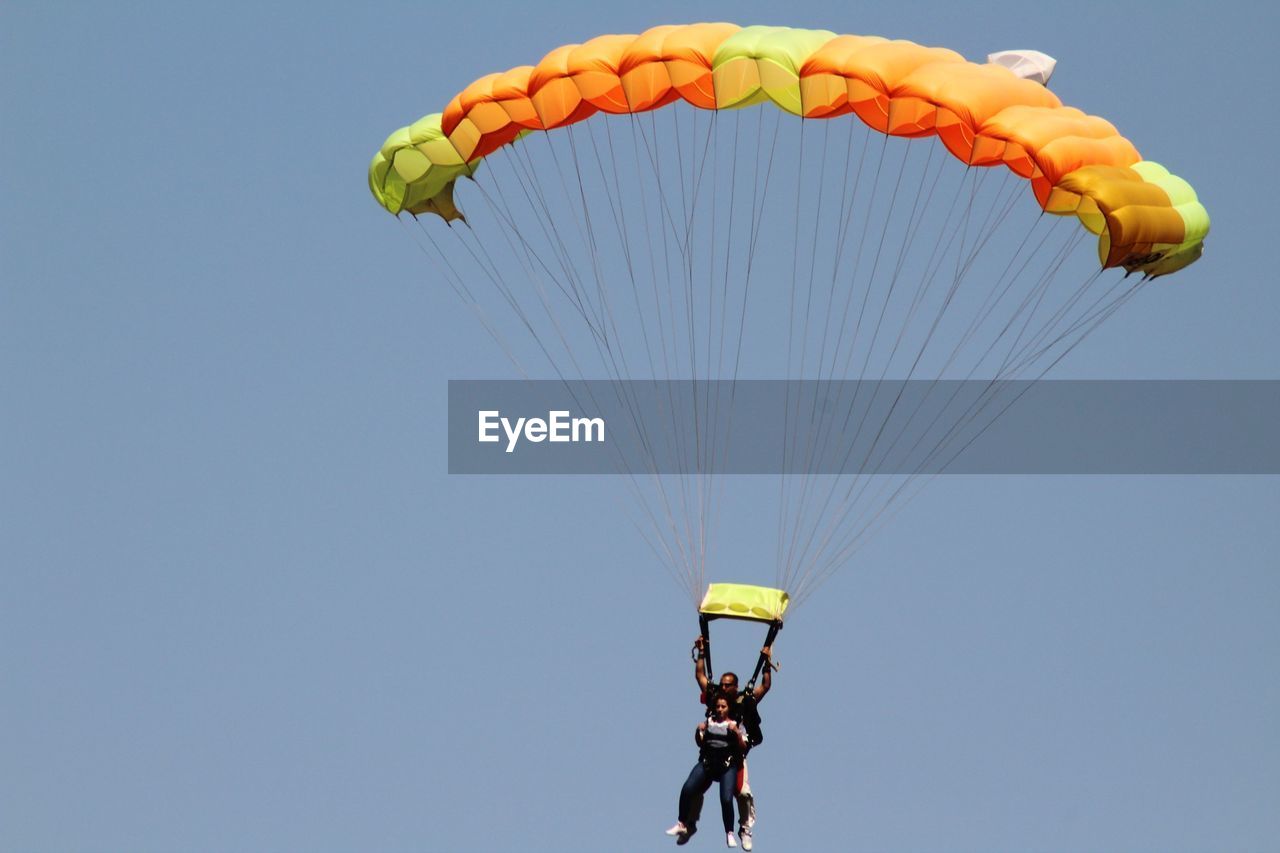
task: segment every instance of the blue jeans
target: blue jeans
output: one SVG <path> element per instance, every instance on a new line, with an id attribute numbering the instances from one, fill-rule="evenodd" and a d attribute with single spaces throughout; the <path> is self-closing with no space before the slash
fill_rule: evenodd
<path id="1" fill-rule="evenodd" d="M 679 803 L 679 820 L 691 831 L 695 829 L 703 795 L 714 782 L 718 781 L 722 816 L 725 833 L 733 832 L 734 824 L 734 813 L 733 806 L 738 770 L 737 766 L 706 768 L 700 760 L 692 769 L 680 792 Z"/>

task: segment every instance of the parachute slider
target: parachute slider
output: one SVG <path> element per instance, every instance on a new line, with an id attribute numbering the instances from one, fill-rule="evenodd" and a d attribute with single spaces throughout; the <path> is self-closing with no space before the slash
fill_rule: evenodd
<path id="1" fill-rule="evenodd" d="M 698 610 L 709 619 L 726 618 L 781 624 L 789 602 L 789 595 L 782 590 L 750 585 L 721 583 L 710 584 Z"/>
<path id="2" fill-rule="evenodd" d="M 989 54 L 987 58 L 989 64 L 999 65 L 1008 68 L 1018 77 L 1031 80 L 1047 87 L 1048 82 L 1056 66 L 1057 60 L 1043 52 L 1032 50 L 1008 50 Z"/>

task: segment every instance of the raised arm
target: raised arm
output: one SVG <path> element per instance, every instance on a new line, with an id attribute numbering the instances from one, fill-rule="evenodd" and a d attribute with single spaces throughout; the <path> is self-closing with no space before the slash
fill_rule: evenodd
<path id="1" fill-rule="evenodd" d="M 755 686 L 753 692 L 753 697 L 758 703 L 767 693 L 771 687 L 772 664 L 771 659 L 771 646 L 766 646 L 762 648 L 761 653 L 766 657 L 766 663 L 763 669 L 762 675 L 760 683 Z"/>
<path id="2" fill-rule="evenodd" d="M 708 685 L 708 680 L 706 670 L 706 661 L 705 642 L 703 637 L 700 635 L 694 640 L 694 646 L 697 651 L 697 655 L 695 661 L 695 677 L 700 689 L 705 695 Z"/>

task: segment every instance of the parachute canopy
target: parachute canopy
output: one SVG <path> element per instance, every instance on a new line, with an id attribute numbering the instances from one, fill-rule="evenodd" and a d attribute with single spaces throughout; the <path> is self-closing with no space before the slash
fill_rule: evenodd
<path id="1" fill-rule="evenodd" d="M 971 166 L 1004 166 L 1028 182 L 1042 211 L 1075 216 L 1097 237 L 1100 265 L 1156 276 L 1180 270 L 1200 257 L 1210 218 L 1188 183 L 1154 162 L 1145 161 L 1110 122 L 1064 105 L 1037 80 L 1052 71 L 1051 63 L 1028 75 L 1020 59 L 1012 71 L 1000 57 L 987 64 L 970 63 L 953 51 L 873 36 L 839 35 L 823 30 L 703 23 L 655 27 L 639 35 L 605 35 L 552 50 L 539 63 L 481 77 L 456 95 L 445 108 L 391 134 L 369 166 L 369 185 L 377 201 L 393 214 L 435 213 L 447 220 L 462 218 L 451 193 L 457 177 L 470 176 L 487 155 L 532 131 L 566 127 L 599 113 L 626 114 L 653 110 L 680 100 L 703 110 L 735 109 L 768 102 L 789 113 L 809 119 L 828 119 L 851 114 L 881 134 L 911 138 L 935 136 L 953 156 Z"/>
<path id="2" fill-rule="evenodd" d="M 1143 156 L 1109 121 L 1065 105 L 1045 85 L 1053 59 L 1029 50 L 996 54 L 980 65 L 944 48 L 816 30 L 708 23 L 655 27 L 639 35 L 607 35 L 555 49 L 536 63 L 481 77 L 436 112 L 392 134 L 369 166 L 369 187 L 386 211 L 410 214 L 433 281 L 450 286 L 525 378 L 546 369 L 569 390 L 575 412 L 618 411 L 611 435 L 632 435 L 637 453 L 615 460 L 639 511 L 635 527 L 705 621 L 719 617 L 763 621 L 776 630 L 893 515 L 1038 380 L 1156 277 L 1179 270 L 1199 258 L 1210 220 L 1189 184 Z M 730 565 L 744 581 L 771 560 L 776 571 L 766 587 L 706 583 L 709 566 Z M 756 507 L 777 501 L 776 556 L 758 540 L 772 536 Z M 738 380 L 780 381 L 780 398 L 763 403 Z M 740 525 L 727 558 L 716 549 L 720 518 Z M 780 471 L 776 486 L 723 476 Z"/>

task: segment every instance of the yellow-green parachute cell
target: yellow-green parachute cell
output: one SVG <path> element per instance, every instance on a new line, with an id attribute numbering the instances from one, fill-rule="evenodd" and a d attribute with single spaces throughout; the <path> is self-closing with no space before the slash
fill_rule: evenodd
<path id="1" fill-rule="evenodd" d="M 954 157 L 973 167 L 1004 166 L 1028 182 L 1042 210 L 1057 215 L 1075 215 L 1097 238 L 1100 265 L 1156 276 L 1180 270 L 1200 257 L 1210 220 L 1189 184 L 1158 164 L 1142 160 L 1136 148 L 1108 121 L 1062 104 L 1052 91 L 998 63 L 974 64 L 953 51 L 871 36 L 838 35 L 824 30 L 706 23 L 655 27 L 639 35 L 606 35 L 553 50 L 537 63 L 482 77 L 461 91 L 444 109 L 390 135 L 369 166 L 369 185 L 377 201 L 392 213 L 434 213 L 449 221 L 462 217 L 452 200 L 455 180 L 472 172 L 486 156 L 531 131 L 552 131 L 601 114 L 636 114 L 680 101 L 705 110 L 730 110 L 770 102 L 786 112 L 811 120 L 853 116 L 883 134 L 901 137 L 936 137 Z"/>

